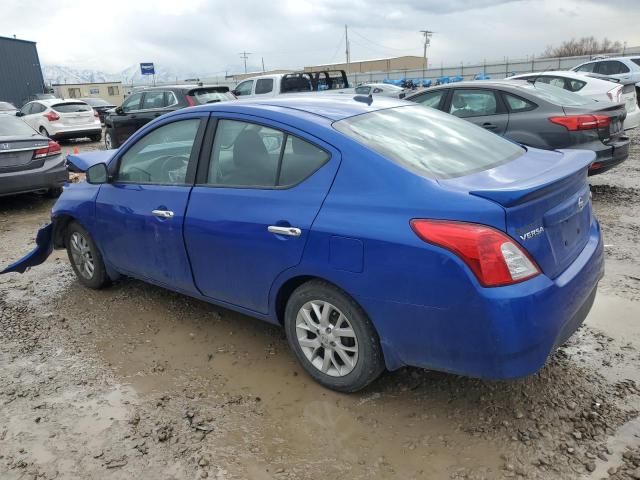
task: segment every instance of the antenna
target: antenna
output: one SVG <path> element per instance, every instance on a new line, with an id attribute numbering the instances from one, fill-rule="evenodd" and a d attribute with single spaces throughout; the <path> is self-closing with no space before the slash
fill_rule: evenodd
<path id="1" fill-rule="evenodd" d="M 241 59 L 245 60 L 244 61 L 244 73 L 247 73 L 247 62 L 248 56 L 252 54 L 253 53 L 244 51 L 239 54 Z"/>

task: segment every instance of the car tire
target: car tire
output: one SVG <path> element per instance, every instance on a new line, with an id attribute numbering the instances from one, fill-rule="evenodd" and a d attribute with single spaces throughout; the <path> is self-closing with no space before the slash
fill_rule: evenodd
<path id="1" fill-rule="evenodd" d="M 93 135 L 89 137 L 92 142 L 100 142 L 102 139 L 102 133 L 94 135 Z"/>
<path id="2" fill-rule="evenodd" d="M 363 309 L 345 292 L 326 282 L 319 280 L 312 280 L 298 287 L 291 295 L 286 305 L 284 323 L 285 330 L 289 345 L 306 372 L 316 381 L 327 388 L 341 392 L 354 392 L 362 389 L 379 377 L 385 368 L 382 350 L 377 332 Z"/>
<path id="3" fill-rule="evenodd" d="M 50 138 L 51 138 L 50 135 L 44 127 L 42 127 L 39 129 L 39 133 L 44 136 Z"/>
<path id="4" fill-rule="evenodd" d="M 47 192 L 47 196 L 50 198 L 57 198 L 61 195 L 63 190 L 62 187 L 53 187 L 55 188 L 50 188 Z"/>
<path id="5" fill-rule="evenodd" d="M 77 277 L 81 284 L 89 288 L 96 289 L 100 289 L 108 286 L 111 282 L 107 274 L 105 266 L 100 252 L 95 243 L 89 234 L 82 226 L 75 222 L 71 222 L 66 229 L 64 239 L 70 263 Z"/>
<path id="6" fill-rule="evenodd" d="M 104 138 L 105 142 L 105 146 L 107 150 L 118 148 L 118 147 L 112 133 L 107 129 L 105 132 Z"/>

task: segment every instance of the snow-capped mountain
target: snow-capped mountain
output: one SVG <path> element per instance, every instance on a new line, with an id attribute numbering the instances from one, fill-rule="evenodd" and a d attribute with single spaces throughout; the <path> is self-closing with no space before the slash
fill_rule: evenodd
<path id="1" fill-rule="evenodd" d="M 133 65 L 117 73 L 107 73 L 102 71 L 98 71 L 83 69 L 76 69 L 69 67 L 58 65 L 43 65 L 43 75 L 47 84 L 84 83 L 120 81 L 126 84 L 147 84 L 152 82 L 151 76 L 141 74 L 139 65 Z M 156 66 L 155 82 L 160 83 L 168 83 L 186 80 L 187 79 L 200 78 L 199 74 L 192 72 L 183 72 L 168 68 Z"/>

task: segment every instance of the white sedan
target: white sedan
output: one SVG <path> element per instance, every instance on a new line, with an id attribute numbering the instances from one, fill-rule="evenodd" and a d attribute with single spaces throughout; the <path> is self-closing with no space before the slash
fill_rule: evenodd
<path id="1" fill-rule="evenodd" d="M 631 129 L 640 125 L 640 110 L 637 99 L 635 85 L 632 83 L 622 84 L 610 79 L 602 77 L 597 78 L 587 73 L 568 71 L 548 71 L 544 72 L 522 74 L 509 77 L 509 79 L 527 80 L 534 83 L 544 83 L 564 89 L 595 100 L 618 103 L 624 103 L 627 111 L 627 116 L 623 126 L 625 130 Z"/>
<path id="2" fill-rule="evenodd" d="M 404 89 L 400 87 L 391 84 L 377 83 L 369 83 L 360 85 L 355 88 L 355 93 L 359 95 L 380 95 L 403 99 L 405 97 L 406 93 Z"/>

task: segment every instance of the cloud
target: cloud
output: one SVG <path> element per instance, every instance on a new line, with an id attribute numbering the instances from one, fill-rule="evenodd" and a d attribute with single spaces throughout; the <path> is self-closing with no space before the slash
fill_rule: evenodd
<path id="1" fill-rule="evenodd" d="M 263 57 L 266 68 L 292 68 L 344 60 L 344 25 L 349 24 L 352 60 L 402 55 L 422 55 L 422 38 L 418 30 L 427 29 L 435 31 L 429 56 L 433 64 L 451 64 L 538 54 L 549 44 L 557 44 L 572 37 L 591 35 L 625 41 L 631 46 L 640 44 L 640 34 L 637 29 L 640 17 L 635 0 L 610 0 L 606 3 L 594 0 L 563 0 L 561 7 L 556 0 L 407 0 L 385 1 L 363 0 L 283 0 L 276 2 L 257 0 L 180 0 L 111 0 L 107 2 L 80 0 L 21 0 L 4 5 L 0 21 L 0 32 L 37 41 L 42 63 L 114 72 L 142 61 L 152 61 L 167 68 L 204 75 L 216 72 L 236 72 L 244 69 L 239 52 L 250 52 L 248 66 L 250 70 L 261 68 Z"/>

